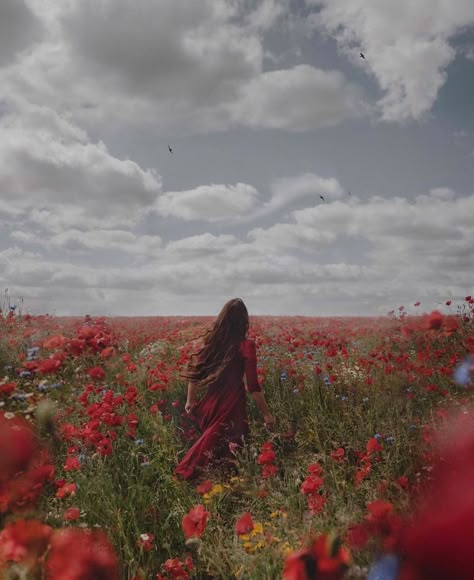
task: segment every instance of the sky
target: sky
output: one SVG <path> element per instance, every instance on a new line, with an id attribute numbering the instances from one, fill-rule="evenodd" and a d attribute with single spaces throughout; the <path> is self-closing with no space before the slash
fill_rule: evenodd
<path id="1" fill-rule="evenodd" d="M 0 0 L 0 285 L 25 312 L 64 315 L 216 315 L 227 300 L 240 296 L 252 315 L 353 316 L 380 315 L 403 304 L 410 313 L 442 309 L 449 298 L 455 305 L 474 292 L 474 2 L 467 0 L 263 0 Z"/>

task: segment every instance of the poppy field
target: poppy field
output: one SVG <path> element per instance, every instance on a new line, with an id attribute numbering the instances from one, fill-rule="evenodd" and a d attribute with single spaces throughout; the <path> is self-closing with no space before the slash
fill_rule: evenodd
<path id="1" fill-rule="evenodd" d="M 251 317 L 249 337 L 256 341 L 259 380 L 276 424 L 267 430 L 249 396 L 247 403 L 252 435 L 243 450 L 233 449 L 234 474 L 209 470 L 195 486 L 175 478 L 174 469 L 197 436 L 196 428 L 184 411 L 187 384 L 178 377 L 193 351 L 193 341 L 213 319 L 196 317 L 142 318 L 62 318 L 4 313 L 0 316 L 0 576 L 5 579 L 102 580 L 225 579 L 311 579 L 366 578 L 372 565 L 382 553 L 398 553 L 401 537 L 407 564 L 405 579 L 423 578 L 424 563 L 415 556 L 420 543 L 431 539 L 402 532 L 434 480 L 437 486 L 436 505 L 445 504 L 451 515 L 473 501 L 472 492 L 448 494 L 454 482 L 446 476 L 440 483 L 436 435 L 460 417 L 471 418 L 472 375 L 463 363 L 474 350 L 474 301 L 469 295 L 449 314 L 423 311 L 423 304 L 410 305 L 410 316 L 403 306 L 380 318 Z M 444 474 L 461 470 L 472 491 L 474 437 L 470 439 L 471 455 L 451 454 L 463 464 L 442 468 Z M 422 527 L 445 530 L 441 520 Z M 429 505 L 423 517 L 431 518 Z M 460 432 L 470 434 L 466 424 Z"/>

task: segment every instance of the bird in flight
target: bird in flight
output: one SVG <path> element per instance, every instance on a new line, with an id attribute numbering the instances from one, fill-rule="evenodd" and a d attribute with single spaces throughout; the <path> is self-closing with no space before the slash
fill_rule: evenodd
<path id="1" fill-rule="evenodd" d="M 169 146 L 171 145 L 168 145 L 168 149 L 171 154 L 173 154 L 173 149 Z"/>
<path id="2" fill-rule="evenodd" d="M 365 60 L 365 57 L 363 53 L 361 51 L 360 53 L 360 57 Z"/>
<path id="3" fill-rule="evenodd" d="M 351 192 L 349 191 L 348 190 L 348 195 L 351 196 Z"/>
<path id="4" fill-rule="evenodd" d="M 325 201 L 324 197 L 321 195 L 320 194 L 320 198 L 323 200 L 321 201 Z"/>

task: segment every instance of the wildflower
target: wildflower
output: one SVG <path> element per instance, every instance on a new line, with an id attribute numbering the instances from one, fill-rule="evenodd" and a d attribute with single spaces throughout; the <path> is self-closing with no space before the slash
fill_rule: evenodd
<path id="1" fill-rule="evenodd" d="M 46 568 L 48 575 L 56 580 L 81 580 L 85 578 L 101 578 L 101 580 L 118 580 L 119 576 L 117 558 L 109 541 L 105 534 L 100 531 L 85 530 L 74 528 L 64 528 L 56 531 L 52 534 L 50 551 L 46 563 Z M 74 557 L 70 557 L 72 548 L 74 552 Z"/>
<path id="2" fill-rule="evenodd" d="M 462 386 L 469 386 L 469 384 L 473 382 L 474 378 L 474 354 L 466 358 L 462 364 L 457 367 L 454 373 L 454 379 L 456 383 Z"/>
<path id="3" fill-rule="evenodd" d="M 76 507 L 71 507 L 66 510 L 66 511 L 63 516 L 63 520 L 66 521 L 76 521 L 80 516 L 80 509 Z"/>
<path id="4" fill-rule="evenodd" d="M 262 471 L 262 478 L 266 479 L 271 477 L 275 475 L 278 471 L 278 467 L 270 464 L 271 465 L 265 465 Z"/>
<path id="5" fill-rule="evenodd" d="M 90 377 L 95 380 L 100 380 L 104 378 L 105 376 L 105 372 L 102 368 L 98 367 L 92 367 L 87 370 L 86 373 Z"/>
<path id="6" fill-rule="evenodd" d="M 442 314 L 438 311 L 433 311 L 428 317 L 426 324 L 428 329 L 437 330 L 441 328 L 444 319 Z"/>
<path id="7" fill-rule="evenodd" d="M 350 560 L 350 556 L 347 549 L 340 546 L 336 540 L 332 540 L 326 535 L 321 535 L 312 542 L 309 546 L 291 554 L 286 558 L 284 566 L 283 575 L 283 580 L 311 580 L 315 578 L 322 580 L 341 580 L 348 567 Z"/>
<path id="8" fill-rule="evenodd" d="M 396 555 L 392 554 L 386 554 L 373 565 L 370 570 L 368 575 L 367 580 L 395 580 L 398 578 L 398 574 L 400 566 L 400 560 Z"/>
<path id="9" fill-rule="evenodd" d="M 80 463 L 78 458 L 76 457 L 68 457 L 65 464 L 64 469 L 66 471 L 79 470 L 80 468 Z"/>
<path id="10" fill-rule="evenodd" d="M 186 539 L 193 537 L 199 538 L 204 532 L 210 515 L 206 510 L 204 506 L 200 504 L 198 504 L 191 509 L 182 519 L 182 528 Z"/>
<path id="11" fill-rule="evenodd" d="M 145 552 L 152 550 L 154 547 L 153 542 L 155 538 L 154 534 L 142 533 L 144 534 L 140 534 L 139 538 L 137 541 L 137 546 L 142 548 Z"/>
<path id="12" fill-rule="evenodd" d="M 30 520 L 19 520 L 12 523 L 8 523 L 0 533 L 0 563 L 10 561 L 27 564 L 34 564 L 37 558 L 41 557 L 48 547 L 50 537 L 53 531 L 51 527 L 31 518 Z"/>
<path id="13" fill-rule="evenodd" d="M 254 524 L 250 513 L 246 511 L 239 519 L 236 523 L 235 528 L 237 535 L 244 535 L 250 533 L 254 528 Z"/>
<path id="14" fill-rule="evenodd" d="M 367 453 L 371 454 L 371 453 L 375 452 L 379 452 L 382 451 L 382 447 L 376 437 L 370 438 L 367 444 Z"/>
<path id="15" fill-rule="evenodd" d="M 259 465 L 266 465 L 270 464 L 274 461 L 275 457 L 275 451 L 274 453 L 272 443 L 268 442 L 262 445 L 262 451 L 256 460 Z"/>
<path id="16" fill-rule="evenodd" d="M 42 374 L 49 374 L 54 373 L 60 368 L 61 364 L 61 360 L 54 358 L 49 358 L 40 362 L 37 367 L 37 371 Z"/>
<path id="17" fill-rule="evenodd" d="M 343 461 L 345 456 L 345 452 L 344 448 L 340 447 L 335 451 L 330 452 L 330 455 L 333 460 L 337 462 L 341 462 Z"/>
<path id="18" fill-rule="evenodd" d="M 206 480 L 199 485 L 196 490 L 200 495 L 208 494 L 212 489 L 213 485 L 211 480 Z"/>

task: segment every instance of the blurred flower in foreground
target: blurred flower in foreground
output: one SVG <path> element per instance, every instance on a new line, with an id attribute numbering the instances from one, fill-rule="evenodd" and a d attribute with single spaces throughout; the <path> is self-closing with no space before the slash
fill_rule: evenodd
<path id="1" fill-rule="evenodd" d="M 474 561 L 474 420 L 471 414 L 462 414 L 447 432 L 441 432 L 438 437 L 438 446 L 431 479 L 428 483 L 414 514 L 400 525 L 399 529 L 395 531 L 393 540 L 387 548 L 387 552 L 399 557 L 400 569 L 395 580 L 444 580 L 448 579 L 469 580 L 473 577 Z M 390 569 L 380 560 L 371 571 L 369 578 L 380 580 L 390 580 L 394 577 L 392 572 L 383 575 L 381 571 Z"/>
<path id="2" fill-rule="evenodd" d="M 457 367 L 454 373 L 454 379 L 456 383 L 462 386 L 470 386 L 474 381 L 474 354 L 471 354 Z"/>
<path id="3" fill-rule="evenodd" d="M 19 520 L 13 523 L 8 523 L 0 533 L 0 566 L 8 562 L 15 562 L 30 568 L 35 564 L 37 559 L 43 555 L 47 548 L 49 543 L 50 537 L 53 531 L 51 527 L 33 519 L 27 520 Z"/>
<path id="4" fill-rule="evenodd" d="M 46 568 L 50 578 L 57 580 L 80 580 L 96 578 L 103 580 L 118 580 L 119 576 L 117 558 L 107 537 L 103 532 L 71 528 L 58 530 L 52 535 L 50 552 L 47 559 Z M 74 557 L 70 556 L 73 550 Z"/>
<path id="5" fill-rule="evenodd" d="M 283 580 L 313 580 L 317 578 L 319 580 L 337 580 L 342 579 L 350 563 L 350 555 L 348 550 L 341 546 L 337 538 L 333 538 L 325 534 L 318 537 L 307 547 L 293 553 L 288 556 L 285 561 L 283 575 Z"/>

